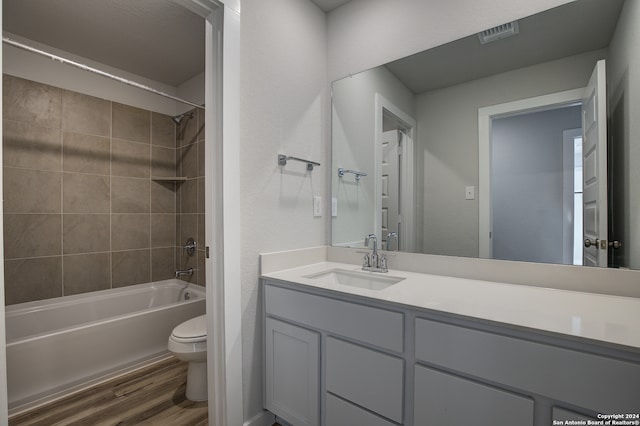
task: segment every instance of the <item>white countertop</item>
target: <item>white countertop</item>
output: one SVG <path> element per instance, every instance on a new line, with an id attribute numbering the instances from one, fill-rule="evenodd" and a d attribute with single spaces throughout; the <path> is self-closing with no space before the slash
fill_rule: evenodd
<path id="1" fill-rule="evenodd" d="M 306 286 L 318 288 L 416 307 L 572 336 L 640 349 L 640 299 L 636 298 L 492 282 L 394 270 L 390 269 L 388 273 L 367 273 L 378 275 L 405 278 L 399 282 L 381 290 L 374 290 L 338 284 L 327 284 L 305 276 L 332 269 L 363 272 L 358 265 L 330 262 L 323 262 L 264 274 L 263 277 L 297 283 Z"/>

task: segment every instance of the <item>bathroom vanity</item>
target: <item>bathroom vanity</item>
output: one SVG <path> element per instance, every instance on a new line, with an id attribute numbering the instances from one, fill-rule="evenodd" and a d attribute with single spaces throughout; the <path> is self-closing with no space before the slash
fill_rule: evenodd
<path id="1" fill-rule="evenodd" d="M 546 426 L 562 420 L 605 420 L 602 415 L 622 415 L 635 422 L 640 412 L 640 299 L 457 278 L 392 270 L 385 274 L 360 271 L 358 265 L 329 262 L 319 263 L 261 274 L 264 318 L 265 408 L 292 425 L 519 425 Z"/>

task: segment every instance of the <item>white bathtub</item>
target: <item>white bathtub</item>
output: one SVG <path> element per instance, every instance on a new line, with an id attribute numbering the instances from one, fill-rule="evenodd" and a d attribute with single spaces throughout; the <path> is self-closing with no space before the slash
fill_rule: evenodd
<path id="1" fill-rule="evenodd" d="M 121 288 L 8 306 L 6 312 L 8 394 L 10 411 L 44 402 L 89 384 L 131 369 L 139 365 L 167 354 L 167 340 L 173 328 L 183 321 L 205 313 L 205 293 L 203 287 L 191 286 L 183 291 L 184 283 L 176 279 Z"/>

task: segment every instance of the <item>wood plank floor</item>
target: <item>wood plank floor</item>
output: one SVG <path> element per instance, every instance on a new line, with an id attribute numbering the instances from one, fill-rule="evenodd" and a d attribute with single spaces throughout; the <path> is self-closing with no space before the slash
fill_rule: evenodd
<path id="1" fill-rule="evenodd" d="M 185 399 L 187 363 L 171 358 L 126 375 L 95 386 L 86 390 L 54 402 L 10 418 L 9 425 L 51 426 L 55 425 L 94 426 L 164 425 L 189 426 L 206 426 L 208 421 L 207 402 L 193 402 Z"/>

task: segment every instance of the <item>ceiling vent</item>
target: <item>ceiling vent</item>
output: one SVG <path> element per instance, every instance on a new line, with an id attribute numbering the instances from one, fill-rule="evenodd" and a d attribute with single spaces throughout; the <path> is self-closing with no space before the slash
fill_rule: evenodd
<path id="1" fill-rule="evenodd" d="M 478 36 L 481 44 L 485 44 L 491 42 L 514 35 L 519 33 L 519 29 L 517 20 L 512 22 L 508 23 L 497 26 L 478 33 Z"/>

